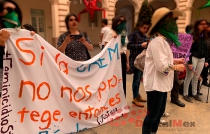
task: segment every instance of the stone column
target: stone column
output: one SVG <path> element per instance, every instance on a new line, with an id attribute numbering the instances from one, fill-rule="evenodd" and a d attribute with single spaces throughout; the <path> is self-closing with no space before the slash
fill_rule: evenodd
<path id="1" fill-rule="evenodd" d="M 138 20 L 139 10 L 138 12 L 134 12 L 134 29 L 136 26 L 136 24 Z"/>
<path id="2" fill-rule="evenodd" d="M 55 48 L 56 47 L 58 38 L 62 32 L 66 30 L 65 26 L 64 21 L 65 16 L 70 12 L 70 6 L 71 2 L 68 0 L 49 0 L 51 3 L 52 20 L 52 25 L 53 35 L 52 44 Z"/>
<path id="3" fill-rule="evenodd" d="M 107 10 L 107 16 L 106 14 L 108 21 L 108 26 L 111 27 L 112 25 L 112 20 L 115 16 L 115 14 L 116 8 L 110 9 L 109 7 Z"/>
<path id="4" fill-rule="evenodd" d="M 59 7 L 58 2 L 54 1 L 55 0 L 50 0 L 51 4 L 52 19 L 52 27 L 53 35 L 52 44 L 55 48 L 56 47 L 56 43 L 60 33 L 59 32 L 59 12 L 58 11 Z"/>
<path id="5" fill-rule="evenodd" d="M 185 10 L 186 15 L 186 19 L 185 26 L 189 25 L 190 24 L 191 24 L 192 11 L 193 7 L 186 7 L 186 12 Z"/>

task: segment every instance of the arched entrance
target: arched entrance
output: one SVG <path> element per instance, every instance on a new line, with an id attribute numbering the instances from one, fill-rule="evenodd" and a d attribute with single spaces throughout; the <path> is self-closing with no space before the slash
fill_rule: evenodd
<path id="1" fill-rule="evenodd" d="M 122 14 L 125 18 L 127 21 L 126 25 L 128 33 L 127 33 L 128 35 L 133 31 L 134 27 L 135 20 L 134 16 L 135 18 L 134 14 L 135 10 L 133 5 L 127 0 L 118 0 L 118 3 L 117 1 L 115 8 L 116 6 L 116 10 L 115 15 L 120 14 Z"/>
<path id="2" fill-rule="evenodd" d="M 103 15 L 102 11 L 96 11 L 94 15 L 94 27 L 92 27 L 92 21 L 91 21 L 89 13 L 87 13 L 81 14 L 81 20 L 79 24 L 79 30 L 83 31 L 81 32 L 86 32 L 92 43 L 93 44 L 97 46 L 100 40 L 101 23 L 102 17 L 103 19 L 102 13 Z M 72 14 L 78 15 L 81 11 L 85 9 L 85 5 L 83 1 L 84 0 L 71 0 L 70 9 L 70 13 L 74 13 Z M 102 2 L 97 2 L 97 6 L 106 10 L 107 10 L 107 1 L 105 0 L 100 1 Z M 107 17 L 107 13 L 106 11 L 106 15 Z"/>

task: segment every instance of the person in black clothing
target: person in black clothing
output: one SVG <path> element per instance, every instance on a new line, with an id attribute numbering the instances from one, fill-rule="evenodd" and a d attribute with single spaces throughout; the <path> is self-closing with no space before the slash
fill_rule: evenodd
<path id="1" fill-rule="evenodd" d="M 177 71 L 174 71 L 174 80 L 173 87 L 171 91 L 171 103 L 177 104 L 176 105 L 181 107 L 185 107 L 185 104 L 179 100 L 179 91 L 181 86 L 183 86 L 183 83 L 180 83 L 179 79 L 179 75 Z M 187 25 L 185 29 L 185 32 L 188 34 L 192 34 L 193 28 L 193 26 L 191 25 Z"/>
<path id="2" fill-rule="evenodd" d="M 206 41 L 207 41 L 208 53 L 208 62 L 210 65 L 210 23 L 208 23 L 208 25 L 205 31 Z M 202 84 L 206 86 L 209 86 L 209 84 L 207 80 L 208 80 L 208 71 L 209 67 L 204 66 L 202 73 L 201 73 L 203 80 Z"/>
<path id="3" fill-rule="evenodd" d="M 11 0 L 1 0 L 0 3 L 0 29 L 7 28 L 20 28 L 22 21 L 22 13 L 19 7 L 16 2 L 15 2 Z M 0 97 L 1 95 L 2 86 L 3 76 L 3 62 L 4 48 L 6 40 L 8 39 L 10 35 L 8 31 L 4 30 L 1 30 L 0 33 L 0 84 Z"/>
<path id="4" fill-rule="evenodd" d="M 184 83 L 184 88 L 183 99 L 187 101 L 192 103 L 192 101 L 188 95 L 188 91 L 190 82 L 192 79 L 192 94 L 194 99 L 198 101 L 202 101 L 200 97 L 197 94 L 197 90 L 198 78 L 199 78 L 202 71 L 204 64 L 207 68 L 208 64 L 208 52 L 206 40 L 204 33 L 207 23 L 207 21 L 203 19 L 199 20 L 198 19 L 195 23 L 193 33 L 193 39 L 194 41 L 192 45 L 190 50 L 191 54 L 187 65 L 188 66 L 187 68 L 186 77 Z"/>
<path id="5" fill-rule="evenodd" d="M 132 33 L 131 34 L 129 37 L 129 42 L 127 46 L 127 49 L 130 50 L 130 54 L 129 58 L 130 68 L 131 73 L 135 74 L 133 76 L 132 90 L 133 88 L 133 101 L 131 102 L 140 107 L 144 107 L 144 105 L 139 102 L 146 102 L 146 100 L 142 98 L 140 94 L 139 93 L 140 81 L 142 77 L 143 73 L 142 71 L 134 67 L 134 61 L 137 56 L 147 47 L 148 38 L 145 35 L 147 32 L 150 26 L 150 22 L 144 21 L 140 21 L 137 26 L 137 30 Z"/>

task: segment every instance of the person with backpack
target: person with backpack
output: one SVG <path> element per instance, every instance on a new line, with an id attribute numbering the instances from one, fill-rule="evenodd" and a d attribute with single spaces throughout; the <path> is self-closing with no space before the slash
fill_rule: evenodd
<path id="1" fill-rule="evenodd" d="M 127 46 L 127 49 L 130 50 L 129 62 L 130 66 L 130 73 L 133 73 L 133 81 L 132 85 L 133 95 L 133 99 L 132 103 L 139 107 L 144 107 L 144 105 L 140 103 L 142 102 L 146 102 L 146 100 L 142 98 L 140 94 L 139 93 L 140 81 L 142 77 L 143 73 L 143 72 L 135 67 L 134 66 L 134 61 L 137 56 L 145 49 L 147 48 L 148 40 L 148 39 L 145 35 L 147 32 L 151 24 L 147 21 L 140 21 L 137 23 L 137 27 L 135 31 L 129 35 L 129 42 Z"/>

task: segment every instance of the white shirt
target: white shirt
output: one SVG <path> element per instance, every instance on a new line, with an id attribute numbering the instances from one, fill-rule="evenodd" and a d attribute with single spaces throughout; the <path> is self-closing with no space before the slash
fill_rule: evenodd
<path id="1" fill-rule="evenodd" d="M 103 34 L 102 43 L 103 46 L 105 43 L 104 38 L 105 40 L 106 36 L 111 32 L 109 31 L 112 31 L 110 27 L 106 26 L 101 29 L 101 34 Z"/>
<path id="2" fill-rule="evenodd" d="M 173 87 L 174 71 L 170 69 L 168 65 L 170 64 L 173 65 L 173 54 L 170 46 L 166 40 L 162 37 L 157 37 L 153 39 L 149 44 L 146 52 L 145 63 L 143 79 L 143 83 L 144 85 L 145 91 L 155 91 L 166 92 L 171 91 L 172 87 Z M 163 73 L 165 72 L 170 72 L 168 73 Z"/>
<path id="3" fill-rule="evenodd" d="M 112 39 L 114 35 L 114 31 L 112 29 L 108 34 L 104 40 L 104 42 L 108 42 L 107 43 Z M 126 35 L 125 41 L 125 45 L 123 47 L 121 44 L 121 48 L 120 52 L 125 52 L 127 49 L 127 45 L 129 41 L 128 40 L 128 39 Z M 121 36 L 120 34 L 119 36 Z"/>

